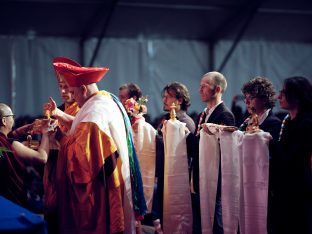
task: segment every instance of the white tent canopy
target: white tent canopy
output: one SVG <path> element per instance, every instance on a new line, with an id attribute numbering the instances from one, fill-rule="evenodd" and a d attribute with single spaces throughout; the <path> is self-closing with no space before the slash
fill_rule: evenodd
<path id="1" fill-rule="evenodd" d="M 93 66 L 106 66 L 110 68 L 109 72 L 99 84 L 100 88 L 118 95 L 118 89 L 121 84 L 131 82 L 137 83 L 141 87 L 143 94 L 149 96 L 148 111 L 153 119 L 163 113 L 161 92 L 163 87 L 168 83 L 175 81 L 183 82 L 190 91 L 192 104 L 189 110 L 199 112 L 203 109 L 204 105 L 201 101 L 198 94 L 199 82 L 203 74 L 209 71 L 209 45 L 203 41 L 191 40 L 161 39 L 150 39 L 141 37 L 136 39 L 124 38 L 112 38 L 104 39 Z M 0 101 L 11 105 L 16 115 L 27 115 L 34 116 L 42 114 L 42 106 L 51 95 L 61 105 L 57 83 L 52 65 L 52 58 L 58 56 L 65 56 L 79 61 L 79 40 L 70 38 L 40 37 L 31 38 L 16 36 L 1 36 L 0 41 L 0 70 L 1 84 Z M 224 99 L 227 105 L 230 106 L 232 97 L 240 93 L 240 89 L 243 83 L 256 76 L 264 76 L 270 78 L 278 91 L 284 79 L 291 76 L 305 76 L 312 79 L 312 45 L 308 43 L 280 42 L 271 42 L 259 40 L 255 41 L 241 41 L 232 55 L 222 72 L 228 79 L 228 88 L 224 95 Z M 214 52 L 215 58 L 215 66 L 219 67 L 233 42 L 229 41 L 218 41 L 215 46 Z M 91 58 L 98 39 L 92 38 L 86 41 L 84 49 L 85 58 L 88 62 Z"/>

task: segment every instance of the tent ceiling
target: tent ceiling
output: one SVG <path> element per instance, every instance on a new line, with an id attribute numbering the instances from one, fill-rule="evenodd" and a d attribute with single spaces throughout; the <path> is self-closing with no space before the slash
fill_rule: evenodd
<path id="1" fill-rule="evenodd" d="M 92 36 L 117 37 L 142 37 L 209 40 L 234 39 L 240 34 L 245 39 L 258 39 L 282 41 L 312 42 L 312 0 L 252 0 L 170 0 L 74 0 L 1 0 L 0 5 L 0 35 L 54 36 L 87 38 Z"/>

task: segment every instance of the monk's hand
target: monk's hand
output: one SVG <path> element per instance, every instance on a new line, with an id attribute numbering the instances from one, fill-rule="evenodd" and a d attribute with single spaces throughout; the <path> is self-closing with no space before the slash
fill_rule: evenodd
<path id="1" fill-rule="evenodd" d="M 42 119 L 40 120 L 41 124 L 40 125 L 40 129 L 42 134 L 51 134 L 55 132 L 57 127 L 57 120 L 49 118 L 50 119 Z"/>
<path id="2" fill-rule="evenodd" d="M 38 122 L 38 132 L 42 133 L 44 136 L 44 134 L 48 134 L 49 130 L 50 123 L 51 119 L 40 119 Z"/>
<path id="3" fill-rule="evenodd" d="M 57 111 L 58 109 L 56 105 L 56 103 L 51 96 L 50 98 L 49 96 L 49 102 L 44 104 L 43 106 L 43 110 L 45 114 L 46 117 L 54 116 L 57 115 Z"/>

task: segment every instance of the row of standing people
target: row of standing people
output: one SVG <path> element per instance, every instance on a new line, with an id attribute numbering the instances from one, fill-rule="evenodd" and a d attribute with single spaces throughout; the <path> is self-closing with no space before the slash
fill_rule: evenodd
<path id="1" fill-rule="evenodd" d="M 311 233 L 311 200 L 312 190 L 311 169 L 312 165 L 311 158 L 312 153 L 308 138 L 311 128 L 311 102 L 311 84 L 309 80 L 303 77 L 293 77 L 285 79 L 282 90 L 277 94 L 270 79 L 262 77 L 255 77 L 243 85 L 242 90 L 247 111 L 251 115 L 240 125 L 239 130 L 244 131 L 251 125 L 253 120 L 252 116 L 256 115 L 259 127 L 262 131 L 269 132 L 272 137 L 269 146 L 270 155 L 268 201 L 267 226 L 268 233 Z M 176 82 L 167 85 L 162 91 L 164 111 L 169 112 L 173 101 L 177 104 L 177 115 L 180 122 L 185 122 L 191 133 L 187 138 L 190 175 L 190 187 L 192 199 L 193 217 L 193 233 L 201 233 L 199 173 L 198 154 L 199 131 L 204 123 L 213 123 L 233 126 L 235 122 L 234 116 L 222 101 L 222 95 L 226 88 L 227 84 L 224 76 L 217 72 L 209 72 L 202 77 L 199 92 L 201 100 L 208 105 L 199 116 L 195 125 L 189 116 L 180 118 L 181 113 L 185 116 L 187 109 L 190 105 L 190 100 L 187 88 L 183 84 Z M 162 224 L 164 161 L 163 145 L 157 148 L 156 165 L 156 175 L 157 181 L 152 214 L 152 219 L 160 218 Z M 213 233 L 223 233 L 222 220 L 221 187 L 221 178 L 219 173 L 217 190 Z M 289 113 L 282 122 L 272 111 L 276 102 L 278 98 L 281 108 L 287 110 Z M 127 84 L 121 87 L 120 98 L 137 98 L 132 91 L 127 92 Z M 138 86 L 129 83 L 130 90 L 139 90 Z M 161 134 L 157 135 L 156 142 L 161 138 Z M 169 119 L 168 115 L 163 119 Z"/>
<path id="2" fill-rule="evenodd" d="M 72 231 L 79 233 L 112 233 L 133 230 L 134 219 L 140 220 L 146 209 L 138 200 L 134 218 L 129 211 L 130 203 L 135 202 L 128 197 L 135 196 L 128 184 L 140 183 L 140 174 L 128 164 L 136 164 L 136 156 L 130 156 L 130 151 L 126 152 L 132 144 L 127 136 L 125 119 L 115 97 L 104 91 L 100 92 L 95 83 L 105 75 L 107 69 L 82 68 L 77 62 L 63 58 L 54 60 L 54 65 L 58 79 L 62 97 L 65 104 L 64 109 L 57 107 L 52 98 L 44 107 L 59 121 L 60 129 L 56 134 L 61 146 L 57 162 L 53 162 L 53 157 L 47 148 L 46 139 L 49 134 L 45 125 L 42 127 L 43 137 L 38 151 L 29 151 L 35 162 L 40 157 L 45 159 L 38 162 L 44 163 L 48 160 L 45 173 L 46 209 L 46 216 L 54 233 L 64 233 Z M 271 133 L 273 139 L 270 145 L 270 173 L 268 231 L 274 233 L 291 233 L 295 230 L 303 230 L 299 233 L 308 233 L 311 216 L 311 147 L 308 140 L 311 127 L 311 84 L 306 78 L 296 77 L 286 79 L 279 95 L 280 106 L 289 111 L 289 115 L 282 123 L 271 113 L 275 100 L 275 92 L 271 82 L 267 79 L 259 77 L 246 83 L 242 89 L 248 111 L 258 115 L 260 128 Z M 169 111 L 173 101 L 177 106 L 177 116 L 180 121 L 185 123 L 191 133 L 187 136 L 190 175 L 190 189 L 192 198 L 193 218 L 193 233 L 201 233 L 200 223 L 198 150 L 199 132 L 203 123 L 213 123 L 234 126 L 235 122 L 234 116 L 221 99 L 227 85 L 225 77 L 217 72 L 209 72 L 202 77 L 199 92 L 202 101 L 208 104 L 206 109 L 200 114 L 196 125 L 186 113 L 190 103 L 189 91 L 183 84 L 175 82 L 166 86 L 162 92 L 165 111 Z M 164 157 L 161 134 L 158 133 L 156 141 L 158 145 L 156 164 L 157 187 L 153 207 L 152 218 L 162 220 L 162 198 Z M 27 156 L 28 149 L 23 148 L 15 141 L 7 140 L 13 124 L 9 120 L 13 114 L 9 106 L 1 105 L 1 130 L 5 144 L 14 153 L 16 161 L 25 160 L 18 158 Z M 215 212 L 214 233 L 222 233 L 221 177 L 219 175 Z M 16 195 L 1 193 L 25 207 L 25 202 L 17 201 Z M 128 91 L 129 86 L 120 89 L 120 101 L 124 104 L 122 90 Z M 127 99 L 134 97 L 138 99 L 140 95 L 128 93 Z M 132 118 L 132 128 L 136 131 L 135 119 Z M 130 175 L 136 177 L 138 181 L 129 181 Z M 241 127 L 243 131 L 249 120 L 248 118 Z M 20 178 L 13 179 L 12 184 L 18 187 L 16 183 Z M 117 208 L 110 212 L 108 207 Z M 8 156 L 6 160 L 10 162 L 12 157 Z M 9 154 L 12 152 L 5 152 L 1 155 Z M 9 169 L 15 172 L 16 167 Z M 57 178 L 56 183 L 51 178 Z M 75 101 L 71 100 L 71 94 Z M 142 194 L 141 190 L 136 194 Z M 57 165 L 56 169 L 51 167 Z M 74 118 L 77 113 L 81 113 Z"/>

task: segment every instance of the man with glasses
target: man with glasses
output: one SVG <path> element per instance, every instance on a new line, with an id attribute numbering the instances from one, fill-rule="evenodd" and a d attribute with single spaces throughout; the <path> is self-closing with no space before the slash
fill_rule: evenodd
<path id="1" fill-rule="evenodd" d="M 249 81 L 244 84 L 241 90 L 245 97 L 246 108 L 251 116 L 247 118 L 239 128 L 242 131 L 246 131 L 247 126 L 252 123 L 252 115 L 256 114 L 258 119 L 259 128 L 264 131 L 270 133 L 273 139 L 270 142 L 269 147 L 270 153 L 269 176 L 269 183 L 268 206 L 268 214 L 267 218 L 268 224 L 268 231 L 269 233 L 273 230 L 272 223 L 272 202 L 274 191 L 274 181 L 276 176 L 274 174 L 276 170 L 274 170 L 275 166 L 276 160 L 274 156 L 276 151 L 276 146 L 278 139 L 280 131 L 281 125 L 281 120 L 272 113 L 272 110 L 275 105 L 276 99 L 276 95 L 275 90 L 272 83 L 267 78 L 261 77 L 255 77 Z"/>
<path id="2" fill-rule="evenodd" d="M 10 107 L 3 103 L 0 103 L 0 174 L 0 195 L 5 197 L 15 203 L 26 208 L 31 209 L 32 207 L 28 204 L 27 197 L 27 190 L 25 182 L 26 172 L 26 165 L 43 164 L 47 162 L 49 148 L 48 125 L 50 120 L 44 121 L 41 127 L 42 138 L 41 143 L 37 151 L 29 148 L 17 141 L 8 137 L 8 135 L 12 130 L 14 123 L 14 115 Z"/>
<path id="3" fill-rule="evenodd" d="M 250 115 L 257 114 L 259 121 L 259 128 L 271 134 L 274 140 L 277 140 L 280 130 L 281 122 L 279 118 L 272 113 L 272 109 L 275 105 L 276 100 L 276 96 L 275 90 L 272 83 L 267 78 L 261 77 L 255 77 L 255 78 L 245 83 L 241 89 L 243 93 L 245 98 L 246 108 Z M 249 121 L 252 119 L 249 116 L 243 123 L 240 127 L 240 130 L 245 131 Z"/>

